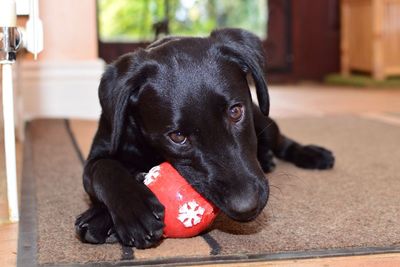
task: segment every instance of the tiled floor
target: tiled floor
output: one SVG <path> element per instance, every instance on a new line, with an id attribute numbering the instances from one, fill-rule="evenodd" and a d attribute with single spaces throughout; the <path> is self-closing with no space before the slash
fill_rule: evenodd
<path id="1" fill-rule="evenodd" d="M 400 89 L 375 89 L 343 88 L 327 87 L 315 85 L 302 85 L 300 86 L 270 86 L 271 110 L 270 117 L 320 116 L 342 114 L 351 114 L 364 116 L 376 120 L 384 121 L 388 123 L 400 125 Z M 344 263 L 347 266 L 376 266 L 377 263 L 381 266 L 400 266 L 400 255 L 393 254 L 391 255 L 382 255 L 362 257 L 353 257 L 351 261 L 336 258 L 334 259 L 324 259 L 286 262 L 274 263 L 280 266 L 319 266 L 343 266 Z M 16 255 L 18 224 L 5 224 L 0 226 L 0 265 L 5 267 L 10 266 L 15 266 L 16 259 Z M 97 125 L 95 121 L 88 121 L 72 120 L 71 126 L 76 135 L 81 146 L 86 147 L 85 151 L 87 151 Z M 239 264 L 233 266 L 244 266 Z"/>

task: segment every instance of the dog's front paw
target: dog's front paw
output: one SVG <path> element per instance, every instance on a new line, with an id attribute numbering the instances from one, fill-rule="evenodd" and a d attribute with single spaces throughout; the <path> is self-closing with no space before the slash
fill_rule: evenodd
<path id="1" fill-rule="evenodd" d="M 110 211 L 114 224 L 114 228 L 118 236 L 121 243 L 128 246 L 134 246 L 137 248 L 147 248 L 156 245 L 162 237 L 164 225 L 164 207 L 150 191 L 147 187 L 141 191 L 136 191 L 131 195 L 127 195 L 125 199 L 118 199 L 118 206 L 113 207 Z"/>
<path id="2" fill-rule="evenodd" d="M 302 146 L 297 152 L 294 161 L 295 165 L 302 168 L 311 169 L 331 169 L 334 165 L 335 159 L 331 151 L 321 147 L 313 145 Z"/>
<path id="3" fill-rule="evenodd" d="M 106 207 L 102 206 L 94 206 L 89 209 L 77 217 L 75 223 L 75 230 L 77 235 L 82 242 L 96 244 L 108 243 L 117 242 L 116 234 L 113 230 L 113 223 L 110 215 L 108 212 Z"/>

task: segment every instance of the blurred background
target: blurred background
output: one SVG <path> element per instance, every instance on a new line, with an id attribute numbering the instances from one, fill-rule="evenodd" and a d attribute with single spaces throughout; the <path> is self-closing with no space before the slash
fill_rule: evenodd
<path id="1" fill-rule="evenodd" d="M 266 76 L 269 84 L 314 84 L 336 86 L 395 88 L 400 87 L 400 13 L 399 0 L 374 1 L 370 0 L 246 0 L 240 1 L 218 0 L 84 0 L 39 0 L 40 17 L 44 26 L 44 51 L 39 54 L 38 61 L 32 61 L 32 55 L 20 51 L 15 69 L 17 113 L 20 129 L 24 122 L 39 117 L 72 117 L 97 120 L 100 109 L 97 99 L 97 86 L 105 64 L 110 63 L 124 53 L 133 51 L 139 47 L 146 47 L 150 42 L 167 35 L 206 36 L 214 29 L 220 27 L 239 27 L 252 31 L 262 39 L 266 55 Z M 26 24 L 27 16 L 18 16 L 18 24 L 22 27 Z M 19 136 L 23 135 L 23 129 L 19 131 Z M 29 0 L 17 0 L 21 3 Z"/>
<path id="2" fill-rule="evenodd" d="M 319 1 L 315 0 L 246 0 L 242 1 L 214 0 L 119 0 L 115 1 L 107 0 L 61 0 L 57 1 L 39 0 L 40 17 L 44 26 L 44 51 L 39 54 L 38 61 L 33 61 L 31 55 L 20 51 L 15 70 L 17 85 L 18 117 L 20 122 L 39 117 L 66 117 L 97 118 L 99 111 L 97 100 L 97 85 L 105 64 L 114 60 L 123 54 L 145 46 L 156 39 L 170 34 L 175 35 L 207 36 L 215 27 L 240 27 L 251 31 L 258 35 L 263 41 L 267 59 L 267 79 L 269 83 L 293 83 L 307 81 L 322 82 L 328 74 L 340 72 L 340 0 Z M 22 28 L 26 23 L 27 16 L 19 16 L 18 23 Z"/>

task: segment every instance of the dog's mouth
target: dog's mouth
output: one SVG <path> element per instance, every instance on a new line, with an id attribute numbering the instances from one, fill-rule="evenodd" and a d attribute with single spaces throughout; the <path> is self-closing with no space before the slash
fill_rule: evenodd
<path id="1" fill-rule="evenodd" d="M 268 181 L 264 179 L 265 183 L 260 182 L 256 183 L 256 186 L 251 186 L 246 188 L 246 186 L 236 186 L 239 190 L 230 190 L 225 187 L 221 186 L 202 188 L 201 194 L 205 197 L 229 217 L 235 221 L 246 222 L 254 220 L 262 211 L 268 202 L 269 192 Z"/>
<path id="2" fill-rule="evenodd" d="M 253 220 L 262 212 L 267 203 L 269 195 L 269 189 L 268 180 L 265 178 L 263 172 L 261 177 L 255 176 L 249 176 L 249 178 L 240 182 L 234 182 L 233 179 L 227 179 L 227 182 L 216 179 L 209 178 L 204 180 L 199 180 L 195 177 L 204 177 L 204 173 L 201 172 L 186 165 L 181 164 L 176 166 L 178 170 L 199 193 L 229 217 L 236 221 L 245 222 Z"/>

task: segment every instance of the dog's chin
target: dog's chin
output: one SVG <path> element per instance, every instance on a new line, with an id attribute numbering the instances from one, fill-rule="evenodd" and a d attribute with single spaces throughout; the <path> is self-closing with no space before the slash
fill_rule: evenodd
<path id="1" fill-rule="evenodd" d="M 260 213 L 261 212 L 252 213 L 254 214 L 240 214 L 235 212 L 227 211 L 223 211 L 229 218 L 235 221 L 242 222 L 248 222 L 252 221 L 257 218 Z"/>
<path id="2" fill-rule="evenodd" d="M 260 205 L 257 209 L 244 212 L 242 211 L 238 211 L 230 209 L 225 208 L 227 207 L 222 207 L 220 208 L 223 213 L 231 219 L 235 221 L 242 222 L 249 222 L 254 220 L 259 216 L 263 209 L 265 205 Z"/>

